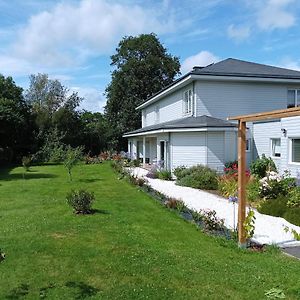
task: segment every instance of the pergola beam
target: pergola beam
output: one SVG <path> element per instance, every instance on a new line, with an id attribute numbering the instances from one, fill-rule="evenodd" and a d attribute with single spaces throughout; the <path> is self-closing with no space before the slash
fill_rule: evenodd
<path id="1" fill-rule="evenodd" d="M 246 232 L 244 226 L 246 215 L 246 122 L 252 122 L 266 120 L 279 119 L 283 118 L 296 116 L 300 116 L 300 107 L 292 108 L 267 112 L 258 113 L 254 114 L 244 115 L 233 117 L 229 117 L 228 120 L 238 120 L 238 241 L 240 247 L 246 247 Z"/>

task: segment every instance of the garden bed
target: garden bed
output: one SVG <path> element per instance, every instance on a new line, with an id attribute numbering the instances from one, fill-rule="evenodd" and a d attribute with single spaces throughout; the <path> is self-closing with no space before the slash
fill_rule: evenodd
<path id="1" fill-rule="evenodd" d="M 205 191 L 183 186 L 179 186 L 173 181 L 168 181 L 157 179 L 146 178 L 148 171 L 141 168 L 130 168 L 132 174 L 139 177 L 145 177 L 152 188 L 168 197 L 170 197 L 182 200 L 188 208 L 196 211 L 203 210 L 215 210 L 219 218 L 224 220 L 224 226 L 232 230 L 236 227 L 237 221 L 237 204 L 230 203 L 228 200 L 222 197 Z M 298 232 L 300 232 L 300 227 L 294 225 L 282 218 L 262 214 L 255 210 L 254 209 L 256 218 L 254 235 L 252 239 L 255 242 L 261 244 L 275 244 L 281 247 L 284 247 L 294 245 L 300 245 L 300 242 L 295 240 L 294 236 L 290 231 L 286 232 L 285 228 L 289 228 Z"/>

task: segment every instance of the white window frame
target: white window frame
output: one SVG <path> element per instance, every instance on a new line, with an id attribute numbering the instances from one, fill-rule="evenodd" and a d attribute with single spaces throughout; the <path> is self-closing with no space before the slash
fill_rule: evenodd
<path id="1" fill-rule="evenodd" d="M 273 137 L 271 138 L 270 139 L 270 157 L 273 159 L 280 159 L 282 154 L 281 143 L 281 138 L 279 137 Z M 279 140 L 280 142 L 280 156 L 275 156 L 273 152 L 273 144 L 274 140 Z"/>
<path id="2" fill-rule="evenodd" d="M 192 89 L 188 89 L 183 92 L 183 115 L 185 116 L 189 116 L 193 114 L 193 93 Z M 186 102 L 186 94 L 188 94 L 188 99 Z"/>
<path id="3" fill-rule="evenodd" d="M 294 98 L 295 102 L 295 106 L 292 107 L 296 107 L 300 106 L 300 102 L 299 104 L 297 99 L 298 97 L 298 90 L 300 94 L 300 88 L 293 88 L 289 89 L 291 88 L 287 89 L 287 95 L 288 97 L 288 92 L 291 91 L 295 92 L 295 100 Z M 292 108 L 288 106 L 288 103 L 287 104 L 287 108 Z M 288 99 L 286 100 L 288 101 Z"/>
<path id="4" fill-rule="evenodd" d="M 289 137 L 289 164 L 296 165 L 300 165 L 300 162 L 293 162 L 292 159 L 292 141 L 295 139 L 299 139 L 300 141 L 300 137 L 298 136 L 294 136 L 296 137 Z"/>
<path id="5" fill-rule="evenodd" d="M 251 146 L 252 142 L 251 144 L 252 140 L 252 139 L 248 137 L 247 139 L 246 137 L 246 152 L 251 152 Z M 248 149 L 247 147 L 248 145 Z"/>

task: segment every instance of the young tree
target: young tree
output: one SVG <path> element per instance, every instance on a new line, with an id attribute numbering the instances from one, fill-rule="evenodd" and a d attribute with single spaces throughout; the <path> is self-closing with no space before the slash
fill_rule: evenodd
<path id="1" fill-rule="evenodd" d="M 141 125 L 141 118 L 140 113 L 134 109 L 149 97 L 171 83 L 180 72 L 180 65 L 178 57 L 173 56 L 167 52 L 167 50 L 160 42 L 156 35 L 152 34 L 143 34 L 136 37 L 131 36 L 123 38 L 120 42 L 116 50 L 116 54 L 111 56 L 111 64 L 115 69 L 112 74 L 112 80 L 106 89 L 107 103 L 105 110 L 105 114 L 113 131 L 110 137 L 111 143 L 119 150 L 125 147 L 124 141 L 121 136 L 124 132 L 136 129 Z"/>
<path id="2" fill-rule="evenodd" d="M 66 148 L 65 152 L 64 165 L 68 172 L 69 178 L 71 182 L 72 180 L 72 170 L 79 162 L 82 158 L 83 153 L 83 149 L 82 147 L 72 148 L 72 147 L 68 145 Z"/>

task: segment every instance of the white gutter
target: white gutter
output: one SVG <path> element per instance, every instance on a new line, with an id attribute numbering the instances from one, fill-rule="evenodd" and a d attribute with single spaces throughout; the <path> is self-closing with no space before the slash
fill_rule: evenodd
<path id="1" fill-rule="evenodd" d="M 168 129 L 162 129 L 149 131 L 143 132 L 138 133 L 128 134 L 123 135 L 123 137 L 127 137 L 142 136 L 148 135 L 165 133 L 174 132 L 202 132 L 213 131 L 211 132 L 220 131 L 237 131 L 237 128 L 235 127 L 207 127 L 203 128 L 188 128 Z"/>
<path id="2" fill-rule="evenodd" d="M 135 109 L 138 110 L 146 107 L 172 92 L 194 80 L 220 81 L 235 81 L 242 82 L 260 82 L 277 83 L 300 84 L 300 79 L 292 79 L 276 78 L 258 77 L 228 76 L 206 75 L 195 74 L 191 74 L 182 80 L 171 86 L 165 90 L 155 96 Z"/>

